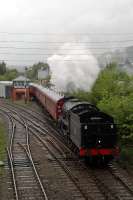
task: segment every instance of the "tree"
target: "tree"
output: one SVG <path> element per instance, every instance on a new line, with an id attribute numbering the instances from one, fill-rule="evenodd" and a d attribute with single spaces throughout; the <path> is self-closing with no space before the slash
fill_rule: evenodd
<path id="1" fill-rule="evenodd" d="M 67 95 L 70 95 L 75 96 L 77 98 L 84 101 L 88 101 L 91 102 L 91 93 L 90 92 L 86 92 L 81 90 L 77 90 L 79 91 L 76 91 L 70 94 Z"/>
<path id="2" fill-rule="evenodd" d="M 124 72 L 120 71 L 115 63 L 112 64 L 108 65 L 107 64 L 107 68 L 103 69 L 99 75 L 94 85 L 93 86 L 91 94 L 93 103 L 96 104 L 101 100 L 106 98 L 107 99 L 111 97 L 109 96 L 119 95 L 117 96 L 126 95 L 127 91 L 127 87 L 129 87 L 130 83 L 130 79 L 128 75 Z"/>
<path id="3" fill-rule="evenodd" d="M 18 71 L 15 69 L 10 69 L 6 68 L 6 73 L 5 73 L 2 75 L 0 75 L 0 81 L 11 81 L 18 76 Z"/>
<path id="4" fill-rule="evenodd" d="M 12 81 L 14 79 L 18 76 L 18 71 L 15 69 L 8 69 L 5 75 L 6 80 Z"/>
<path id="5" fill-rule="evenodd" d="M 37 76 L 38 73 L 37 73 L 39 69 L 43 69 L 42 70 L 47 68 L 50 69 L 49 65 L 46 63 L 38 62 L 40 63 L 35 64 L 31 67 L 27 69 L 27 77 L 32 80 L 37 80 L 38 77 Z"/>
<path id="6" fill-rule="evenodd" d="M 0 63 L 0 75 L 4 75 L 6 72 L 6 63 L 3 61 L 4 62 Z"/>
<path id="7" fill-rule="evenodd" d="M 124 72 L 117 68 L 117 66 L 113 64 L 111 65 L 106 68 L 106 69 L 102 70 L 94 85 L 92 89 L 92 95 L 91 93 L 92 100 L 101 110 L 113 116 L 118 126 L 119 133 L 122 141 L 126 142 L 127 141 L 133 141 L 133 113 L 132 115 L 133 109 L 133 77 L 128 75 L 126 72 Z"/>

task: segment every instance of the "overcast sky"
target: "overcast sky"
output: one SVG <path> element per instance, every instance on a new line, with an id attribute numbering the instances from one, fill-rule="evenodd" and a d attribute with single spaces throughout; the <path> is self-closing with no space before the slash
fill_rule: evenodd
<path id="1" fill-rule="evenodd" d="M 122 40 L 133 39 L 133 17 L 133 0 L 64 0 L 1 0 L 0 11 L 0 60 L 9 60 L 6 62 L 10 65 L 13 64 L 22 65 L 26 65 L 31 64 L 35 62 L 42 61 L 48 56 L 47 54 L 55 53 L 57 46 L 62 46 L 63 42 L 69 42 L 69 43 L 77 41 L 80 42 L 86 41 L 90 42 L 99 41 L 109 41 L 109 47 L 113 45 L 110 41 L 118 40 Z M 123 43 L 116 43 L 115 46 L 130 45 Z M 17 49 L 19 48 L 28 48 L 26 49 Z M 77 34 L 83 34 L 81 35 L 75 35 Z M 107 35 L 103 33 L 108 33 Z M 50 33 L 51 35 L 47 34 Z M 57 42 L 58 44 L 54 43 Z M 25 54 L 27 55 L 20 55 Z"/>

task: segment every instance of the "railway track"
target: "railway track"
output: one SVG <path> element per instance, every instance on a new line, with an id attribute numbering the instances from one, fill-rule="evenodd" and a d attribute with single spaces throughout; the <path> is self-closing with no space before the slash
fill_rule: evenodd
<path id="1" fill-rule="evenodd" d="M 125 188 L 126 188 L 130 195 L 133 196 L 133 185 L 131 181 L 129 180 L 128 176 L 129 176 L 127 172 L 119 167 L 116 163 L 111 163 L 110 165 L 109 163 L 109 168 L 108 168 L 110 172 L 115 178 L 116 180 L 120 182 L 123 186 Z"/>
<path id="2" fill-rule="evenodd" d="M 25 123 L 25 128 L 17 121 L 12 118 L 11 113 L 10 115 L 8 111 L 9 120 L 10 119 L 12 123 L 12 127 L 11 129 L 9 146 L 7 147 L 8 161 L 9 166 L 8 170 L 10 171 L 9 174 L 11 174 L 12 180 L 12 184 L 10 182 L 9 189 L 11 189 L 11 185 L 14 185 L 13 186 L 14 195 L 12 195 L 13 199 L 19 200 L 20 199 L 43 199 L 48 200 L 46 193 L 40 178 L 36 169 L 36 167 L 31 155 L 29 143 L 29 136 L 28 131 Z M 10 191 L 9 194 L 9 199 L 11 199 L 10 195 Z"/>
<path id="3" fill-rule="evenodd" d="M 64 180 L 63 181 L 68 183 L 68 187 L 73 198 L 78 199 L 94 199 L 90 197 L 92 196 L 86 196 L 86 195 L 81 189 L 79 186 L 79 184 L 75 181 L 75 177 L 73 175 L 63 162 L 60 161 L 61 158 L 62 159 L 66 159 L 63 157 L 65 154 L 65 153 L 62 154 L 59 148 L 55 143 L 52 138 L 47 137 L 47 143 L 44 143 L 43 141 L 43 147 L 44 145 L 47 150 L 48 151 L 44 153 L 47 154 L 48 157 L 48 153 L 49 151 L 49 156 L 53 155 L 54 160 L 56 160 L 56 166 L 54 163 L 54 168 L 55 168 L 61 171 L 62 175 L 61 178 L 62 176 Z M 32 135 L 33 134 L 41 140 L 42 139 L 38 137 L 37 134 L 33 133 L 35 132 L 35 126 L 34 127 L 33 125 L 32 130 L 30 126 L 30 131 L 32 131 Z M 22 141 L 21 143 L 22 145 L 19 146 L 23 146 Z M 50 145 L 51 143 L 51 148 L 49 147 Z M 54 155 L 56 154 L 55 153 L 57 154 L 58 151 L 58 155 Z M 53 164 L 52 162 L 52 166 L 53 168 Z M 62 155 L 62 158 L 61 157 L 61 153 Z M 58 158 L 59 158 L 60 155 L 60 158 L 59 160 Z M 48 144 L 49 142 L 49 146 Z M 69 198 L 71 198 L 70 196 Z"/>
<path id="4" fill-rule="evenodd" d="M 124 193 L 123 197 L 120 193 L 113 192 L 115 191 L 105 182 L 103 178 L 101 180 L 99 176 L 99 175 L 94 173 L 94 171 L 90 170 L 83 165 L 84 164 L 76 160 L 73 162 L 74 161 L 70 159 L 69 161 L 62 158 L 61 161 L 63 164 L 63 166 L 71 175 L 76 183 L 80 189 L 81 190 L 82 190 L 86 197 L 86 199 L 90 197 L 90 198 L 101 199 L 114 199 L 118 200 L 123 198 L 124 199 L 132 199 L 133 197 L 133 195 L 131 190 L 119 177 L 119 180 L 124 187 L 122 188 L 122 192 Z M 114 176 L 114 182 L 118 179 L 112 171 L 112 175 Z M 35 136 L 43 143 L 44 143 L 41 138 L 37 135 Z M 104 169 L 100 174 L 100 175 L 105 173 L 103 172 L 106 172 L 106 169 Z M 54 159 L 55 157 L 57 162 L 57 158 L 54 154 Z M 105 176 L 105 179 L 108 179 L 108 176 Z M 87 181 L 91 179 L 91 183 Z M 107 168 L 108 171 L 110 171 L 110 168 Z M 116 189 L 120 192 L 119 188 Z M 55 149 L 53 152 L 55 153 Z M 123 189 L 127 189 L 126 191 Z M 67 167 L 67 168 L 65 167 L 66 165 Z M 98 172 L 98 171 L 99 170 L 95 171 Z M 95 192 L 95 196 L 94 194 Z"/>
<path id="5" fill-rule="evenodd" d="M 119 177 L 118 174 L 119 167 L 117 171 L 111 166 L 107 169 L 102 169 L 92 170 L 84 165 L 82 162 L 73 157 L 73 155 L 70 156 L 69 150 L 62 145 L 57 140 L 50 136 L 50 129 L 43 127 L 46 123 L 42 121 L 40 123 L 35 120 L 39 118 L 38 113 L 36 117 L 35 111 L 26 115 L 27 111 L 24 118 L 24 107 L 20 117 L 26 120 L 32 138 L 33 136 L 35 141 L 34 145 L 38 143 L 38 146 L 41 146 L 40 150 L 44 155 L 44 150 L 47 158 L 49 167 L 53 168 L 61 173 L 60 177 L 63 182 L 67 182 L 68 189 L 72 188 L 70 193 L 73 194 L 73 199 L 126 199 L 133 199 L 132 188 L 132 182 L 128 178 L 123 175 L 119 173 Z M 18 109 L 20 115 L 20 111 L 17 105 L 15 109 L 16 115 L 14 112 L 14 117 L 17 116 Z M 37 154 L 33 153 L 35 158 L 37 158 Z M 39 171 L 41 166 L 37 165 L 37 167 Z M 23 120 L 18 119 L 21 121 L 21 125 L 23 124 Z M 117 174 L 117 178 L 116 179 L 115 174 Z M 22 146 L 21 149 L 22 151 Z M 11 106 L 10 107 L 11 110 Z"/>
<path id="6" fill-rule="evenodd" d="M 69 192 L 69 199 L 92 199 L 90 200 L 97 199 L 104 199 L 103 195 L 101 193 L 98 189 L 97 187 L 94 187 L 95 183 L 89 183 L 89 185 L 86 183 L 88 183 L 88 179 L 85 183 L 84 180 L 85 176 L 82 176 L 82 180 L 81 182 L 81 177 L 77 178 L 77 174 L 74 174 L 74 171 L 72 173 L 72 166 L 71 164 L 71 168 L 67 166 L 69 161 L 68 159 L 68 155 L 70 151 L 70 150 L 58 141 L 58 145 L 57 143 L 57 139 L 56 141 L 54 136 L 54 138 L 49 135 L 47 133 L 47 130 L 45 134 L 44 133 L 45 129 L 43 127 L 43 136 L 45 139 L 46 140 L 42 140 L 42 133 L 39 137 L 37 133 L 36 135 L 36 130 L 40 131 L 38 130 L 40 128 L 35 126 L 34 122 L 32 125 L 31 123 L 29 129 L 32 133 L 32 135 L 34 134 L 38 141 L 42 141 L 41 142 L 45 148 L 45 155 L 47 155 L 47 157 L 52 157 L 52 159 L 50 159 L 51 165 L 52 163 L 51 168 L 55 167 L 54 168 L 54 169 L 60 171 L 61 175 L 60 177 L 59 175 L 58 180 L 59 178 L 65 183 L 67 183 L 66 187 Z M 14 115 L 13 115 L 16 120 L 18 120 L 16 114 L 18 113 L 14 113 Z M 75 161 L 78 163 L 78 159 L 77 161 L 75 160 L 74 162 L 73 160 L 73 168 L 74 170 L 75 163 Z M 79 173 L 79 175 L 82 171 L 81 167 L 79 170 L 78 168 Z M 88 190 L 88 188 L 93 188 L 93 191 L 89 190 L 91 189 Z M 21 123 L 23 123 L 23 120 L 21 120 Z M 96 191 L 97 189 L 97 193 L 96 195 Z M 46 133 L 47 134 L 47 138 L 46 135 Z M 61 146 L 60 148 L 58 147 Z"/>
<path id="7" fill-rule="evenodd" d="M 112 197 L 113 195 L 115 199 L 122 200 L 129 200 L 133 199 L 133 195 L 132 190 L 128 187 L 127 187 L 125 183 L 122 179 L 118 179 L 118 177 L 108 169 L 98 169 L 94 171 L 93 170 L 93 175 L 97 178 L 99 183 L 100 181 L 102 186 L 103 185 L 108 191 L 108 193 L 112 194 Z"/>
<path id="8" fill-rule="evenodd" d="M 61 168 L 59 169 L 63 172 L 61 176 L 71 179 L 69 181 L 68 187 L 72 186 L 71 181 L 75 185 L 78 191 L 76 192 L 75 188 L 74 190 L 75 194 L 73 195 L 77 198 L 76 199 L 83 197 L 83 199 L 89 199 L 94 200 L 92 199 L 97 199 L 102 200 L 100 199 L 105 199 L 104 197 L 99 190 L 95 185 L 95 182 L 92 180 L 88 173 L 85 172 L 84 173 L 82 164 L 76 158 L 75 160 L 70 158 L 70 161 L 68 158 L 64 157 L 65 153 L 66 152 L 62 153 L 59 148 L 56 148 L 55 140 L 54 142 L 51 137 L 47 144 L 40 136 L 36 135 L 35 136 L 43 145 L 47 151 L 47 156 L 48 156 L 50 161 L 56 170 L 57 169 Z M 80 191 L 80 195 L 79 197 L 79 193 Z M 66 176 L 67 173 L 67 177 Z M 90 180 L 91 179 L 91 182 Z M 66 180 L 65 181 L 66 183 Z"/>

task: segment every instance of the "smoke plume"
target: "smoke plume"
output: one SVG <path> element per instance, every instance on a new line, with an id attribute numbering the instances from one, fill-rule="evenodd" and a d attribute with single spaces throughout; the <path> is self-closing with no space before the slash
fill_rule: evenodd
<path id="1" fill-rule="evenodd" d="M 88 49 L 82 44 L 78 43 L 79 44 L 69 43 L 65 43 L 58 51 L 58 52 L 50 57 L 49 57 L 47 61 L 50 66 L 52 73 L 52 82 L 55 86 L 57 88 L 62 91 L 70 91 L 80 89 L 87 91 L 89 91 L 91 88 L 94 82 L 95 81 L 100 70 L 100 68 L 96 59 Z"/>

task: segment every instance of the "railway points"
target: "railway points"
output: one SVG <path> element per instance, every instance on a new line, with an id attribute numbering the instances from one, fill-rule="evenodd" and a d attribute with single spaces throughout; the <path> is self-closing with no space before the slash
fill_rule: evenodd
<path id="1" fill-rule="evenodd" d="M 29 132 L 29 139 L 25 139 L 23 137 L 26 135 L 24 134 L 20 141 L 25 146 L 21 147 L 18 143 L 20 155 L 19 157 L 23 155 L 26 149 L 27 153 L 28 152 L 26 142 L 29 140 L 30 144 L 31 151 L 36 168 L 48 195 L 48 199 L 61 199 L 63 194 L 59 190 L 59 186 L 63 191 L 69 191 L 69 195 L 66 195 L 66 199 L 125 199 L 132 199 L 132 194 L 122 182 L 122 180 L 125 184 L 125 176 L 123 172 L 119 178 L 121 179 L 120 186 L 116 190 L 115 195 L 112 188 L 116 183 L 116 178 L 111 175 L 109 171 L 107 173 L 108 175 L 101 179 L 102 173 L 108 169 L 104 169 L 100 175 L 97 169 L 94 170 L 87 166 L 81 161 L 73 154 L 70 154 L 70 149 L 63 144 L 63 141 L 55 135 L 57 131 L 50 125 L 50 119 L 48 122 L 48 116 L 45 117 L 34 110 L 27 110 L 26 106 L 21 106 L 10 103 L 3 102 L 2 101 L 1 111 L 6 113 L 10 116 L 9 119 L 13 119 L 10 122 L 10 126 L 14 122 L 19 126 L 18 130 L 22 129 L 24 132 L 26 125 Z M 14 167 L 20 167 L 25 169 L 24 171 L 31 166 L 29 159 L 24 162 L 17 161 L 14 163 Z M 56 180 L 53 184 L 54 190 L 57 191 L 56 196 L 53 192 L 51 187 L 48 183 L 53 181 L 56 176 Z M 128 181 L 130 190 L 131 188 L 132 182 L 129 177 L 126 177 L 126 185 Z M 112 178 L 112 185 L 107 181 L 109 173 Z M 16 130 L 15 123 L 10 130 Z M 11 191 L 11 183 L 9 187 L 10 188 L 9 193 L 12 191 L 15 191 L 13 187 Z M 120 187 L 124 189 L 121 190 L 121 197 L 119 193 L 120 191 L 119 189 Z M 63 181 L 65 186 L 61 185 Z M 23 177 L 23 174 L 19 175 Z M 17 184 L 16 188 L 19 188 Z M 27 148 L 24 150 L 23 147 Z M 36 144 L 36 149 L 34 148 Z M 48 166 L 48 169 L 45 167 Z M 12 180 L 11 178 L 10 184 Z M 21 199 L 23 199 L 21 195 Z"/>

